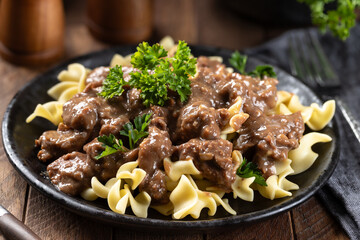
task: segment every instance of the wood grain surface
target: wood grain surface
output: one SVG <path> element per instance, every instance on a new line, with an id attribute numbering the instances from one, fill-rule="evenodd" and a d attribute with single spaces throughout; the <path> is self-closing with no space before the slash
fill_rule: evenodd
<path id="1" fill-rule="evenodd" d="M 86 218 L 76 215 L 65 210 L 30 187 L 26 183 L 13 168 L 5 155 L 2 143 L 0 143 L 0 203 L 21 220 L 43 239 L 155 239 L 187 239 L 191 240 L 212 239 L 324 239 L 348 239 L 343 230 L 329 213 L 322 206 L 318 200 L 314 197 L 290 211 L 260 222 L 240 225 L 236 228 L 225 232 L 172 235 L 167 235 L 155 233 L 142 233 L 140 228 L 137 232 L 110 226 L 100 222 L 94 222 Z M 275 29 L 272 35 L 271 30 L 228 13 L 223 9 L 219 9 L 218 1 L 192 0 L 177 1 L 173 0 L 154 0 L 154 30 L 153 39 L 158 40 L 165 35 L 171 35 L 176 39 L 183 39 L 194 44 L 202 44 L 220 46 L 235 49 L 241 49 L 259 44 L 282 32 L 284 30 Z M 93 38 L 89 33 L 84 23 L 84 1 L 69 1 L 65 1 L 66 20 L 65 59 L 81 55 L 93 51 L 103 49 L 110 46 Z M 0 58 L 0 113 L 1 119 L 10 100 L 22 85 L 51 66 L 47 66 L 39 69 L 25 68 L 12 65 Z M 0 234 L 0 239 L 4 238 Z"/>

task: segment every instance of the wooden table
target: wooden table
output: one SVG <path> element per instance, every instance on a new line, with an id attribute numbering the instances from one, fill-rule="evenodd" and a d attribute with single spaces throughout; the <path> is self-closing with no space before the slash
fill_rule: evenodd
<path id="1" fill-rule="evenodd" d="M 43 239 L 194 239 L 333 239 L 347 239 L 346 234 L 335 220 L 315 197 L 288 212 L 261 222 L 250 224 L 240 225 L 237 229 L 219 233 L 172 236 L 153 233 L 144 233 L 120 229 L 79 216 L 63 209 L 28 185 L 13 168 L 8 161 L 1 142 L 0 149 L 0 203 L 21 220 Z M 215 1 L 198 1 L 194 0 L 176 1 L 168 1 L 154 0 L 155 21 L 154 39 L 158 39 L 165 35 L 170 35 L 177 39 L 183 39 L 193 44 L 202 44 L 220 46 L 235 49 L 240 49 L 257 45 L 282 32 L 285 29 L 268 29 L 238 17 L 218 8 Z M 65 58 L 67 59 L 93 51 L 103 49 L 109 46 L 94 39 L 88 32 L 84 24 L 84 1 L 65 1 L 66 11 L 66 49 Z M 39 69 L 26 68 L 12 65 L 0 59 L 0 113 L 2 117 L 9 101 L 20 88 L 24 84 L 37 75 L 44 72 L 50 66 Z M 182 13 L 174 16 L 174 12 Z M 0 239 L 4 238 L 0 234 Z"/>

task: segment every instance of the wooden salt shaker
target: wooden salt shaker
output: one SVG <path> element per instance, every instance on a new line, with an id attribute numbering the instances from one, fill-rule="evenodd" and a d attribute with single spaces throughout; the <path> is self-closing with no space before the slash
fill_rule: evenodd
<path id="1" fill-rule="evenodd" d="M 147 40 L 150 36 L 152 31 L 152 0 L 105 0 L 107 1 L 99 0 L 87 0 L 87 25 L 92 35 L 103 41 L 111 43 L 138 43 L 141 41 Z"/>
<path id="2" fill-rule="evenodd" d="M 62 0 L 0 0 L 0 53 L 3 58 L 15 64 L 37 66 L 50 63 L 58 59 L 64 53 L 64 13 Z"/>

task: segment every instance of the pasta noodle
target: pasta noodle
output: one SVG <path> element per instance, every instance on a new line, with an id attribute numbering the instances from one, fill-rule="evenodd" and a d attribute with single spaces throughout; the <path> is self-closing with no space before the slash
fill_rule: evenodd
<path id="1" fill-rule="evenodd" d="M 61 82 L 73 82 L 77 83 L 78 92 L 80 92 L 84 90 L 85 86 L 85 81 L 88 74 L 90 70 L 88 70 L 81 64 L 77 63 L 73 63 L 68 66 L 68 70 L 64 70 L 60 72 L 58 76 L 58 80 Z M 52 91 L 56 86 L 56 84 L 54 87 L 50 89 L 48 93 Z M 66 101 L 70 99 L 66 99 L 65 101 Z"/>
<path id="2" fill-rule="evenodd" d="M 235 200 L 238 197 L 243 200 L 247 201 L 252 202 L 254 198 L 254 192 L 252 188 L 249 186 L 254 182 L 255 178 L 256 177 L 245 178 L 241 178 L 243 177 L 236 176 L 236 178 L 233 184 L 232 183 L 233 196 Z"/>
<path id="3" fill-rule="evenodd" d="M 137 188 L 142 181 L 146 175 L 146 172 L 143 170 L 139 168 L 135 168 L 138 166 L 138 161 L 134 161 L 136 162 L 129 162 L 122 165 L 119 169 L 116 175 L 116 178 L 119 179 L 125 179 L 127 183 L 131 185 L 131 189 L 133 190 Z"/>
<path id="4" fill-rule="evenodd" d="M 55 125 L 57 125 L 62 122 L 63 104 L 74 96 L 75 94 L 83 91 L 85 87 L 85 81 L 88 74 L 90 70 L 88 70 L 82 65 L 78 63 L 68 65 L 68 70 L 64 70 L 59 73 L 58 78 L 60 82 L 48 90 L 47 94 L 57 101 L 48 102 L 44 104 L 38 104 L 35 109 L 33 113 L 26 119 L 26 122 L 29 123 L 36 117 L 41 117 L 47 119 Z"/>
<path id="5" fill-rule="evenodd" d="M 232 185 L 233 194 L 234 200 L 238 197 L 243 200 L 252 202 L 254 198 L 254 192 L 250 185 L 254 182 L 255 178 L 256 177 L 245 178 L 241 178 L 243 177 L 236 176 L 236 179 Z M 232 153 L 232 158 L 240 164 L 242 163 L 243 159 L 243 158 L 240 152 L 236 150 L 235 149 Z"/>
<path id="6" fill-rule="evenodd" d="M 174 42 L 173 38 L 170 37 L 170 36 L 166 36 L 158 43 L 163 46 L 165 50 L 169 51 L 170 50 L 175 46 L 175 42 Z"/>
<path id="7" fill-rule="evenodd" d="M 234 104 L 230 106 L 228 110 L 230 117 L 229 123 L 222 129 L 221 134 L 222 138 L 224 139 L 228 139 L 229 134 L 234 133 L 239 130 L 242 124 L 248 119 L 249 115 L 243 112 L 239 112 L 242 106 L 242 101 L 241 97 L 237 97 L 237 98 Z"/>
<path id="8" fill-rule="evenodd" d="M 130 60 L 131 62 L 131 55 L 133 54 L 130 54 L 124 57 L 123 56 L 119 54 L 115 54 L 112 59 L 110 63 L 110 67 L 115 67 L 116 65 L 121 66 L 131 66 Z"/>
<path id="9" fill-rule="evenodd" d="M 315 132 L 311 132 L 305 135 L 304 135 L 302 139 L 300 140 L 300 144 L 298 148 L 290 151 L 288 156 L 292 161 L 291 167 L 295 170 L 292 174 L 298 174 L 305 171 L 306 170 L 311 167 L 318 156 L 318 154 L 312 151 L 311 147 L 315 144 L 321 142 L 329 142 L 332 140 L 331 137 L 325 134 Z"/>
<path id="10" fill-rule="evenodd" d="M 149 195 L 145 192 L 141 192 L 134 198 L 131 190 L 135 190 L 143 180 L 146 174 L 144 170 L 137 168 L 138 164 L 138 161 L 124 163 L 118 170 L 115 178 L 108 180 L 105 185 L 101 184 L 97 178 L 93 177 L 91 181 L 91 187 L 82 192 L 81 195 L 84 199 L 91 201 L 96 200 L 97 197 L 104 198 L 108 200 L 108 204 L 111 210 L 115 212 L 121 213 L 125 213 L 127 207 L 130 206 L 134 214 L 139 217 L 147 217 L 147 210 L 150 204 L 151 199 Z"/>
<path id="11" fill-rule="evenodd" d="M 276 114 L 284 114 L 286 115 L 300 111 L 302 115 L 304 121 L 307 126 L 314 131 L 318 131 L 322 129 L 330 122 L 334 115 L 335 111 L 335 107 L 336 105 L 334 100 L 329 100 L 323 104 L 321 108 L 317 103 L 313 103 L 309 106 L 304 106 L 300 103 L 298 95 L 293 94 L 283 91 L 278 91 L 278 99 L 276 109 Z"/>
<path id="12" fill-rule="evenodd" d="M 200 171 L 195 167 L 193 161 L 191 160 L 182 160 L 174 162 L 171 162 L 170 158 L 165 158 L 164 161 L 164 168 L 167 175 L 170 179 L 170 180 L 175 181 L 179 180 L 182 175 L 186 174 L 199 175 Z"/>
<path id="13" fill-rule="evenodd" d="M 83 191 L 81 194 L 82 197 L 87 200 L 92 201 L 96 200 L 98 197 L 106 199 L 108 195 L 109 191 L 113 185 L 117 182 L 117 179 L 115 178 L 111 178 L 111 179 L 107 181 L 105 185 L 101 184 L 99 180 L 95 177 L 92 177 L 91 182 L 91 188 L 89 188 Z"/>
<path id="14" fill-rule="evenodd" d="M 198 189 L 195 183 L 190 176 L 183 175 L 180 180 L 176 188 L 171 192 L 170 196 L 170 200 L 174 207 L 173 214 L 173 219 L 180 219 L 190 215 L 194 218 L 199 218 L 201 210 L 204 208 L 209 208 L 208 215 L 213 216 L 216 212 L 217 206 L 222 205 L 226 211 L 227 211 L 231 214 L 235 215 L 236 213 L 230 206 L 226 200 L 220 198 L 216 193 L 206 192 L 202 191 Z"/>
<path id="15" fill-rule="evenodd" d="M 128 184 L 124 184 L 124 188 L 121 188 L 121 180 L 119 179 L 112 187 L 109 191 L 108 198 L 108 204 L 111 210 L 118 213 L 123 214 L 125 213 L 127 207 L 130 206 L 133 212 L 136 216 L 146 218 L 147 216 L 147 210 L 150 205 L 151 199 L 147 192 L 142 192 L 140 193 L 134 198 Z"/>
<path id="16" fill-rule="evenodd" d="M 59 101 L 53 101 L 43 104 L 38 104 L 35 109 L 33 113 L 26 119 L 26 122 L 29 123 L 36 117 L 42 117 L 48 120 L 54 124 L 54 125 L 58 125 L 62 120 L 63 104 L 58 102 Z"/>
<path id="17" fill-rule="evenodd" d="M 263 197 L 267 198 L 272 200 L 276 198 L 280 198 L 288 196 L 292 196 L 292 194 L 289 190 L 295 190 L 299 189 L 298 185 L 287 180 L 285 177 L 295 172 L 294 171 L 290 166 L 291 162 L 292 161 L 288 159 L 288 160 L 283 163 L 275 165 L 277 175 L 273 175 L 271 176 L 266 180 L 267 186 L 262 186 L 258 184 L 256 184 L 256 188 Z"/>

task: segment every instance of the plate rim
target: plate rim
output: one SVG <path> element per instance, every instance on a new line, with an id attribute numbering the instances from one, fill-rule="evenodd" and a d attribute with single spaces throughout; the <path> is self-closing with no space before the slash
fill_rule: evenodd
<path id="1" fill-rule="evenodd" d="M 64 69 L 70 64 L 75 62 L 87 60 L 102 54 L 111 53 L 127 52 L 130 49 L 135 49 L 136 45 L 124 45 L 109 48 L 93 52 L 73 58 L 67 60 L 36 76 L 18 90 L 9 103 L 3 116 L 2 125 L 2 140 L 5 152 L 9 162 L 22 177 L 29 184 L 46 197 L 51 199 L 64 208 L 77 214 L 96 220 L 100 220 L 112 224 L 134 228 L 140 227 L 144 230 L 158 230 L 162 231 L 186 229 L 192 231 L 207 231 L 211 229 L 215 229 L 234 226 L 243 223 L 259 221 L 279 214 L 291 209 L 307 200 L 317 192 L 326 182 L 330 178 L 336 167 L 339 160 L 340 150 L 341 146 L 338 115 L 335 113 L 332 123 L 332 129 L 335 135 L 336 144 L 327 169 L 318 177 L 316 181 L 309 186 L 310 190 L 305 191 L 299 195 L 275 206 L 257 211 L 233 216 L 227 216 L 213 219 L 193 220 L 175 220 L 171 219 L 167 220 L 151 218 L 142 218 L 127 214 L 120 214 L 92 205 L 85 205 L 74 197 L 65 194 L 53 187 L 48 186 L 37 179 L 39 177 L 25 166 L 19 157 L 11 146 L 9 127 L 9 116 L 18 96 L 26 90 L 30 86 L 38 81 L 42 76 L 46 75 L 55 74 L 60 69 Z M 233 51 L 223 48 L 199 45 L 190 45 L 190 47 L 201 51 L 207 51 L 230 55 Z M 275 65 L 276 70 L 285 74 L 309 88 L 314 95 L 319 99 L 321 99 L 318 94 L 300 80 Z M 249 56 L 250 59 L 257 61 L 261 63 L 262 61 L 253 56 Z M 163 229 L 164 224 L 168 229 Z M 134 226 L 135 224 L 139 227 Z"/>

